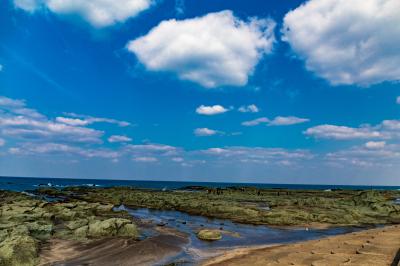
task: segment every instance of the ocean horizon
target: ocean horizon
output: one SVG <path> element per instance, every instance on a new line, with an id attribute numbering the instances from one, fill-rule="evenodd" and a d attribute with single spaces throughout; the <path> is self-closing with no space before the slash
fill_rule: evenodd
<path id="1" fill-rule="evenodd" d="M 192 186 L 201 186 L 217 188 L 236 187 L 257 187 L 255 188 L 290 189 L 305 190 L 309 189 L 316 190 L 342 189 L 347 190 L 400 190 L 400 186 L 388 186 L 366 185 L 343 185 L 321 184 L 296 184 L 274 183 L 262 183 L 240 182 L 211 182 L 189 181 L 172 181 L 150 180 L 134 180 L 112 179 L 91 179 L 87 178 L 83 179 L 77 178 L 62 178 L 40 177 L 20 177 L 0 176 L 0 189 L 6 190 L 21 191 L 33 190 L 39 187 L 52 187 L 61 188 L 71 186 L 109 187 L 126 186 L 149 189 L 157 189 L 172 190 Z"/>

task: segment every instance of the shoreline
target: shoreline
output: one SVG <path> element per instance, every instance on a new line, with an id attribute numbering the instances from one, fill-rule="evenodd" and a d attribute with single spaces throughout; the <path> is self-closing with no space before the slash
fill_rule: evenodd
<path id="1" fill-rule="evenodd" d="M 391 225 L 380 228 L 369 229 L 357 232 L 334 236 L 331 236 L 319 239 L 280 245 L 261 246 L 233 249 L 213 258 L 207 259 L 200 263 L 201 266 L 212 266 L 267 265 L 372 265 L 398 265 L 400 249 L 400 225 Z"/>
<path id="2" fill-rule="evenodd" d="M 286 243 L 311 243 L 333 239 L 349 232 L 384 230 L 378 226 L 400 223 L 400 206 L 394 200 L 400 197 L 400 192 L 384 191 L 326 191 L 242 188 L 198 188 L 192 192 L 178 191 L 151 190 L 126 187 L 103 188 L 91 187 L 67 187 L 62 189 L 48 188 L 38 188 L 30 194 L 0 190 L 1 223 L 4 229 L 1 244 L 4 251 L 0 254 L 0 258 L 10 265 L 36 265 L 41 260 L 42 265 L 51 265 L 58 262 L 67 265 L 93 264 L 98 265 L 129 265 L 130 261 L 134 261 L 135 265 L 152 265 L 156 263 L 209 263 L 205 265 L 243 265 L 251 264 L 253 256 L 257 258 L 254 262 L 265 261 L 264 252 L 277 252 L 282 249 L 289 249 L 281 257 L 288 258 L 301 252 L 292 248 L 302 244 L 282 244 Z M 202 229 L 218 231 L 222 235 L 217 242 L 204 242 L 198 235 Z M 22 248 L 29 247 L 28 251 L 21 255 L 16 252 Z M 301 256 L 306 257 L 314 250 L 309 250 Z M 377 224 L 378 229 L 367 229 Z M 235 264 L 243 258 L 247 260 Z M 332 243 L 324 248 L 331 248 Z M 307 242 L 303 241 L 323 238 Z"/>

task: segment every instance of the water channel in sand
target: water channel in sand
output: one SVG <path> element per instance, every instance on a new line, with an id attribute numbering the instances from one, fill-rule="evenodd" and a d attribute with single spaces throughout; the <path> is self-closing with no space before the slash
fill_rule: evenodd
<path id="1" fill-rule="evenodd" d="M 182 247 L 182 251 L 176 256 L 168 258 L 159 264 L 164 265 L 175 261 L 181 265 L 192 265 L 208 257 L 217 255 L 222 251 L 228 249 L 243 247 L 289 243 L 314 239 L 356 231 L 361 229 L 352 227 L 341 227 L 324 229 L 302 228 L 280 228 L 262 225 L 250 225 L 235 223 L 228 220 L 216 219 L 200 216 L 196 216 L 177 211 L 167 211 L 153 210 L 145 208 L 131 209 L 121 205 L 114 210 L 126 210 L 131 215 L 154 226 L 142 230 L 143 234 L 143 238 L 149 237 L 159 234 L 155 227 L 162 227 L 171 228 L 187 234 L 189 239 L 189 243 Z M 203 228 L 212 229 L 217 229 L 223 231 L 223 236 L 221 240 L 212 242 L 199 240 L 196 236 L 196 233 Z"/>

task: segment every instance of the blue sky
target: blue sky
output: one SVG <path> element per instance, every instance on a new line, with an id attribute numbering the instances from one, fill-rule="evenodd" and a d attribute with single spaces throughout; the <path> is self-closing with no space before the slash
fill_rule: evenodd
<path id="1" fill-rule="evenodd" d="M 9 0 L 0 2 L 0 175 L 158 180 L 231 181 L 237 182 L 400 185 L 400 90 L 400 53 L 399 2 L 395 0 L 356 0 L 351 4 L 344 0 L 275 1 L 205 0 L 127 0 L 123 1 L 43 0 Z"/>

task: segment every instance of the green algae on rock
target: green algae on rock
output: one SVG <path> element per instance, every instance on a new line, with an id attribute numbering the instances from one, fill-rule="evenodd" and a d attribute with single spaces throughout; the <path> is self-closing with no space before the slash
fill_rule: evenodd
<path id="1" fill-rule="evenodd" d="M 38 264 L 38 251 L 41 243 L 52 238 L 71 239 L 85 242 L 94 239 L 103 237 L 118 236 L 137 238 L 139 234 L 136 226 L 126 213 L 113 211 L 113 205 L 108 204 L 92 203 L 79 200 L 68 202 L 56 202 L 50 203 L 30 197 L 21 193 L 6 191 L 0 191 L 0 265 L 25 266 Z"/>
<path id="2" fill-rule="evenodd" d="M 74 187 L 59 190 L 59 196 L 71 197 L 88 202 L 119 205 L 123 204 L 135 208 L 148 208 L 162 210 L 176 210 L 191 214 L 230 220 L 241 223 L 286 226 L 299 226 L 313 224 L 342 225 L 357 225 L 391 224 L 400 222 L 400 205 L 394 204 L 394 199 L 400 197 L 400 191 L 378 191 L 334 190 L 330 191 L 312 190 L 262 189 L 247 187 L 236 187 L 220 189 L 202 187 L 190 188 L 196 192 L 191 192 L 187 190 L 165 191 L 159 191 L 126 187 L 97 188 Z M 53 190 L 51 194 L 58 195 Z"/>
<path id="3" fill-rule="evenodd" d="M 209 241 L 214 241 L 222 239 L 222 235 L 220 231 L 219 230 L 207 229 L 202 229 L 204 230 L 200 230 L 197 234 L 197 237 L 202 240 Z"/>

